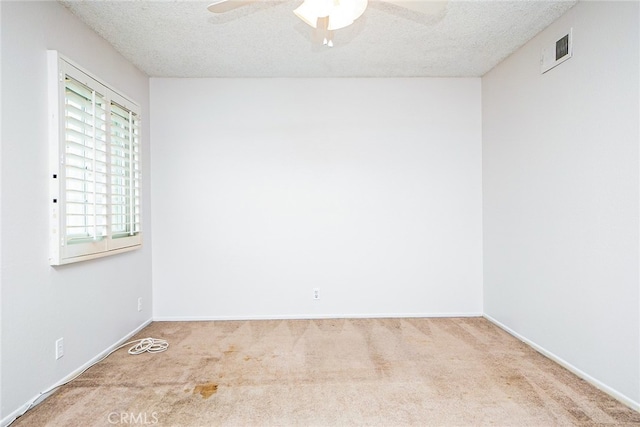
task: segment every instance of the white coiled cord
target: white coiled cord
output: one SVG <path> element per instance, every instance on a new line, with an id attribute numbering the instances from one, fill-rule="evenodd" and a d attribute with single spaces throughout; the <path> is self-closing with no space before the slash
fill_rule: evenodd
<path id="1" fill-rule="evenodd" d="M 165 351 L 170 346 L 166 340 L 153 338 L 150 337 L 142 339 L 129 342 L 122 345 L 118 349 L 130 344 L 135 344 L 127 352 L 132 355 L 136 355 L 141 354 L 145 352 L 153 353 L 157 353 Z"/>

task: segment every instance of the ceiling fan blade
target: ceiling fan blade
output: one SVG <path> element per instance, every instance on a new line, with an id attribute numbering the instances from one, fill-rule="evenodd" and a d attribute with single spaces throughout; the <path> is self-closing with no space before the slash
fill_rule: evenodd
<path id="1" fill-rule="evenodd" d="M 416 0 L 382 0 L 382 1 L 407 9 L 421 13 L 427 15 L 435 15 L 445 10 L 447 6 L 448 1 Z"/>
<path id="2" fill-rule="evenodd" d="M 257 0 L 218 0 L 211 4 L 206 8 L 211 12 L 217 14 L 224 13 L 243 6 L 252 3 Z"/>

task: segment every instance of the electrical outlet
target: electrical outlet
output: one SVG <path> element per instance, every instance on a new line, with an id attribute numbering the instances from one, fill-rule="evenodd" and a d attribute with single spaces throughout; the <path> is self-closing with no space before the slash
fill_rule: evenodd
<path id="1" fill-rule="evenodd" d="M 64 354 L 64 345 L 63 338 L 59 338 L 55 343 L 55 354 L 56 360 L 61 358 Z"/>
<path id="2" fill-rule="evenodd" d="M 319 300 L 320 298 L 320 289 L 318 288 L 313 288 L 313 299 L 315 300 Z"/>
<path id="3" fill-rule="evenodd" d="M 139 312 L 142 311 L 142 299 L 140 296 L 137 301 L 137 309 Z"/>

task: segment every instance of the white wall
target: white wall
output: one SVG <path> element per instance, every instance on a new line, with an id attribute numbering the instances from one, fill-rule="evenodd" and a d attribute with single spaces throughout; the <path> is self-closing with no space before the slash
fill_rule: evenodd
<path id="1" fill-rule="evenodd" d="M 2 2 L 1 26 L 2 36 L 2 143 L 1 176 L 2 210 L 1 214 L 2 348 L 1 418 L 6 420 L 28 400 L 66 376 L 151 318 L 151 252 L 148 237 L 144 248 L 130 253 L 53 269 L 48 263 L 48 158 L 46 49 L 56 49 L 92 72 L 99 70 L 102 78 L 141 103 L 144 116 L 148 117 L 148 78 L 128 63 L 104 41 L 82 24 L 57 2 Z M 150 229 L 148 149 L 144 155 L 146 178 L 143 204 L 145 225 Z M 65 356 L 56 362 L 54 355 L 54 341 L 64 336 Z M 138 295 L 148 303 L 146 309 L 138 313 L 136 303 Z M 148 147 L 148 119 L 143 134 L 143 144 Z"/>
<path id="2" fill-rule="evenodd" d="M 480 79 L 151 79 L 152 135 L 152 170 L 154 313 L 154 319 L 190 319 L 347 316 L 466 315 L 482 313 L 481 158 Z M 312 301 L 312 288 L 320 288 L 321 300 Z"/>
<path id="3" fill-rule="evenodd" d="M 2 276 L 1 272 L 2 268 L 2 223 L 3 225 L 2 214 L 3 211 L 2 206 L 2 153 L 3 149 L 2 138 L 2 110 L 3 104 L 0 100 L 0 322 L 2 319 Z M 2 340 L 2 330 L 0 324 L 0 420 L 3 420 L 2 392 L 1 388 L 2 380 Z M 2 92 L 2 60 L 1 49 L 0 52 L 0 95 Z M 2 20 L 2 5 L 0 2 L 0 25 Z M 2 45 L 2 31 L 0 26 L 0 49 Z"/>
<path id="4" fill-rule="evenodd" d="M 637 408 L 640 401 L 639 212 L 639 2 L 581 2 L 566 14 L 482 79 L 483 137 L 484 263 L 484 308 L 486 314 Z M 554 41 L 573 26 L 574 57 L 542 76 L 539 70 L 540 52 L 545 44 Z"/>

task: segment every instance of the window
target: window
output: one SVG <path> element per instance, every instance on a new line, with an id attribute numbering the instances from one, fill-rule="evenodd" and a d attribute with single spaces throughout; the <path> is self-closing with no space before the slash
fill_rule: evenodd
<path id="1" fill-rule="evenodd" d="M 140 110 L 139 106 L 54 51 L 48 51 L 48 58 L 50 71 L 49 94 L 50 103 L 51 193 L 51 212 L 50 265 L 61 265 L 127 251 L 140 247 L 142 242 L 141 227 Z"/>

